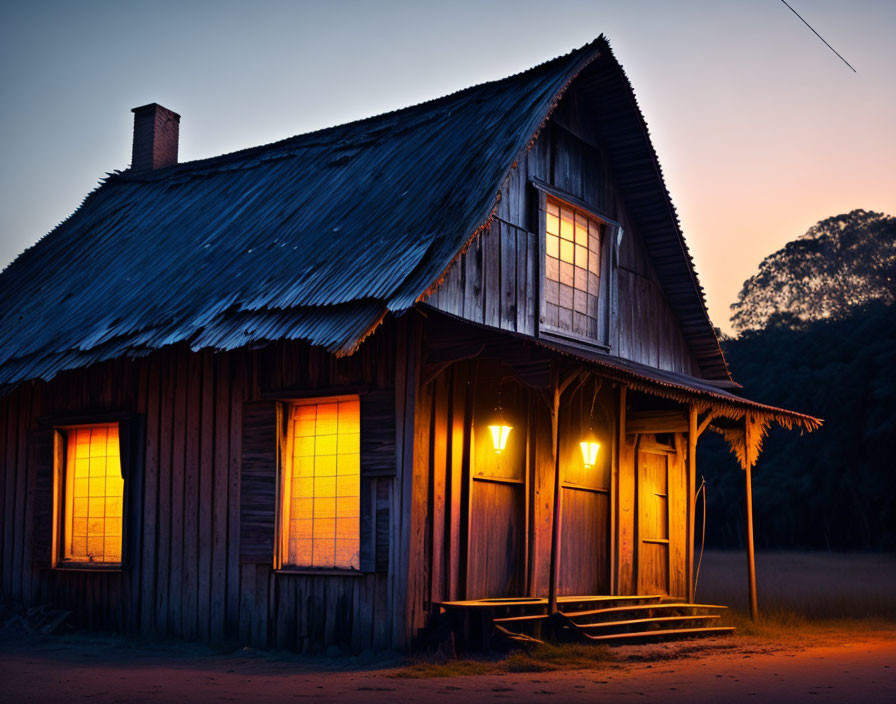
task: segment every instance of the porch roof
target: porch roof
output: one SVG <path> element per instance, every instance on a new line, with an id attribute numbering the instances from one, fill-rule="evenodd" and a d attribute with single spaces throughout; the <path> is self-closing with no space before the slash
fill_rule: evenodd
<path id="1" fill-rule="evenodd" d="M 818 429 L 824 421 L 813 416 L 751 400 L 718 386 L 711 381 L 672 371 L 659 369 L 594 350 L 551 340 L 537 339 L 534 344 L 553 352 L 598 366 L 613 376 L 618 373 L 618 380 L 637 390 L 683 402 L 694 402 L 730 416 L 725 410 L 735 411 L 737 416 L 746 411 L 752 411 L 787 428 L 796 427 L 810 431 Z"/>
<path id="2" fill-rule="evenodd" d="M 649 366 L 609 354 L 601 350 L 552 339 L 535 338 L 511 331 L 500 330 L 462 319 L 422 304 L 425 315 L 440 322 L 429 331 L 429 361 L 438 365 L 454 360 L 485 356 L 501 360 L 516 369 L 517 376 L 528 385 L 542 386 L 548 383 L 549 370 L 543 352 L 600 368 L 601 375 L 624 384 L 637 391 L 683 403 L 695 404 L 700 413 L 712 410 L 717 419 L 713 423 L 720 431 L 725 419 L 740 420 L 749 411 L 764 428 L 771 420 L 787 428 L 797 427 L 810 432 L 821 427 L 823 420 L 810 415 L 751 400 L 724 388 L 719 384 L 738 385 L 700 378 L 681 373 Z"/>

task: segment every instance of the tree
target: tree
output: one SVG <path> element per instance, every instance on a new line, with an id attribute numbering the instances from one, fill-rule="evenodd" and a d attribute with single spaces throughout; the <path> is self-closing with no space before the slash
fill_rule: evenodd
<path id="1" fill-rule="evenodd" d="M 763 451 L 752 475 L 756 546 L 768 549 L 896 549 L 896 411 L 896 306 L 876 301 L 855 309 L 842 319 L 813 321 L 795 329 L 782 322 L 723 341 L 723 348 L 735 378 L 744 386 L 745 393 L 754 400 L 815 415 L 825 420 L 823 427 L 808 435 L 773 427 L 763 445 Z M 729 548 L 743 546 L 744 475 L 725 442 L 714 433 L 705 433 L 698 445 L 697 467 L 707 480 L 708 545 Z"/>
<path id="2" fill-rule="evenodd" d="M 769 323 L 797 328 L 815 320 L 841 320 L 854 308 L 876 300 L 892 305 L 896 299 L 896 218 L 881 213 L 855 210 L 819 222 L 800 237 L 763 260 L 756 274 L 745 282 L 736 302 L 732 306 L 732 326 L 738 333 L 766 328 Z"/>

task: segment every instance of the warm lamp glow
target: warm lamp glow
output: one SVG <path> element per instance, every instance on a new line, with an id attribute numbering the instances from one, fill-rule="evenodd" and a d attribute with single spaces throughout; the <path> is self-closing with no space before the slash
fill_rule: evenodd
<path id="1" fill-rule="evenodd" d="M 580 442 L 580 447 L 582 452 L 585 468 L 590 469 L 595 465 L 600 445 L 595 438 L 591 436 Z"/>
<path id="2" fill-rule="evenodd" d="M 361 497 L 360 460 L 360 401 L 357 396 L 318 399 L 298 402 L 292 407 L 292 463 L 285 468 L 282 486 L 281 542 L 283 563 L 291 567 L 301 567 L 356 570 L 360 568 L 360 535 Z"/>
<path id="3" fill-rule="evenodd" d="M 500 454 L 505 449 L 508 438 L 513 427 L 501 424 L 503 425 L 492 425 L 488 426 L 492 436 L 493 445 L 496 453 Z"/>
<path id="4" fill-rule="evenodd" d="M 64 528 L 63 533 L 64 545 L 63 560 L 78 563 L 121 563 L 123 499 L 124 483 L 121 472 L 118 424 L 109 424 L 71 429 L 67 435 L 66 451 Z"/>

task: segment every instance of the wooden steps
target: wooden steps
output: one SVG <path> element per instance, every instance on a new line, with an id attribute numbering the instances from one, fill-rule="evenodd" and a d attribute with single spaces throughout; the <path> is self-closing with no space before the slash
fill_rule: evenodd
<path id="1" fill-rule="evenodd" d="M 734 630 L 731 626 L 719 626 L 720 612 L 725 606 L 690 603 L 680 598 L 658 595 L 583 595 L 558 598 L 559 613 L 550 615 L 548 599 L 542 598 L 498 598 L 445 602 L 435 605 L 449 621 L 459 649 L 487 649 L 499 643 L 537 643 L 547 638 L 564 641 L 607 642 L 645 641 L 727 634 Z"/>
<path id="2" fill-rule="evenodd" d="M 627 640 L 657 640 L 700 635 L 704 636 L 729 634 L 736 629 L 731 626 L 716 626 L 711 627 L 672 629 L 665 629 L 624 633 L 592 635 L 585 633 L 581 634 L 592 641 L 609 642 L 615 642 Z"/>
<path id="3" fill-rule="evenodd" d="M 720 618 L 717 612 L 727 607 L 717 605 L 695 604 L 675 599 L 669 600 L 658 599 L 642 603 L 634 603 L 598 609 L 589 609 L 577 611 L 560 611 L 566 623 L 556 631 L 558 636 L 570 640 L 585 638 L 591 641 L 615 642 L 634 640 L 642 641 L 702 635 L 717 635 L 731 632 L 733 628 L 707 624 Z"/>
<path id="4" fill-rule="evenodd" d="M 721 617 L 715 613 L 708 615 L 674 616 L 651 617 L 618 621 L 610 621 L 582 624 L 577 627 L 586 630 L 604 628 L 609 628 L 654 623 L 692 621 L 702 621 L 717 620 Z"/>
<path id="5" fill-rule="evenodd" d="M 601 609 L 569 612 L 561 609 L 561 613 L 568 618 L 573 619 L 598 615 L 621 613 L 644 610 L 661 610 L 694 608 L 711 609 L 722 609 L 727 608 L 723 606 L 690 604 L 686 602 L 671 602 L 665 603 L 657 602 L 653 603 L 638 604 Z"/>

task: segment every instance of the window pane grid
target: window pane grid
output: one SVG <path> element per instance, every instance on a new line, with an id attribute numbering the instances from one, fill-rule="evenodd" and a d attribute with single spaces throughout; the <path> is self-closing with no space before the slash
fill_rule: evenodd
<path id="1" fill-rule="evenodd" d="M 283 480 L 288 483 L 288 501 L 284 506 L 284 528 L 286 532 L 284 563 L 291 566 L 358 569 L 360 565 L 360 400 L 352 399 L 297 405 L 292 410 L 292 440 L 291 475 Z"/>
<path id="2" fill-rule="evenodd" d="M 544 323 L 549 327 L 595 338 L 597 329 L 600 259 L 600 223 L 586 214 L 548 198 L 546 207 L 545 242 Z"/>
<path id="3" fill-rule="evenodd" d="M 124 483 L 121 474 L 118 429 L 116 424 L 74 429 L 68 432 L 65 477 L 64 551 L 62 560 L 83 563 L 121 563 L 123 491 Z"/>

